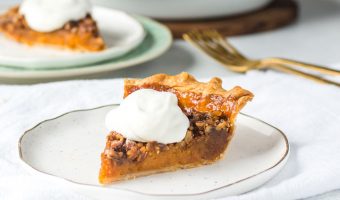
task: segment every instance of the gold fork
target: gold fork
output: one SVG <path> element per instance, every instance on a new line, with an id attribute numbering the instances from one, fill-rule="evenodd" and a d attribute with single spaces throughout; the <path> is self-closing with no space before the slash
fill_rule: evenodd
<path id="1" fill-rule="evenodd" d="M 268 58 L 256 60 L 250 59 L 243 55 L 237 50 L 222 36 L 215 30 L 208 30 L 206 31 L 192 31 L 183 35 L 184 40 L 192 44 L 200 49 L 225 66 L 229 69 L 235 72 L 244 73 L 250 70 L 257 69 L 274 69 L 288 73 L 293 74 L 319 82 L 324 83 L 340 86 L 340 83 L 325 79 L 319 76 L 301 71 L 289 66 L 296 66 L 315 71 L 328 75 L 340 75 L 340 71 L 312 64 L 297 61 L 288 59 L 278 58 Z"/>

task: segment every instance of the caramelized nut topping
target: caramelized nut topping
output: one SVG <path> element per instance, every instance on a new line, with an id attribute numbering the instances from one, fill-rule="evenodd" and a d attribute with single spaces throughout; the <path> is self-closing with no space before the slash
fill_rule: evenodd
<path id="1" fill-rule="evenodd" d="M 112 132 L 108 137 L 108 144 L 104 153 L 108 157 L 116 160 L 119 159 L 122 161 L 117 163 L 122 163 L 123 160 L 127 160 L 129 162 L 139 162 L 144 160 L 148 155 L 159 154 L 164 151 L 167 151 L 171 145 L 178 145 L 182 148 L 186 148 L 191 142 L 194 138 L 202 136 L 209 134 L 213 131 L 228 131 L 230 126 L 226 117 L 218 116 L 212 116 L 205 113 L 200 113 L 192 110 L 184 112 L 190 120 L 190 126 L 188 129 L 184 140 L 178 143 L 168 144 L 163 144 L 155 142 L 149 142 L 145 143 L 141 142 L 137 142 L 126 139 L 120 134 L 116 132 Z"/>

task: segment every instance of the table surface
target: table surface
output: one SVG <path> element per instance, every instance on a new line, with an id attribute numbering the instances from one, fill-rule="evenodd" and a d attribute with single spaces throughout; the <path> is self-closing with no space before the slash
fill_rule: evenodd
<path id="1" fill-rule="evenodd" d="M 339 55 L 340 49 L 340 25 L 339 21 L 340 17 L 340 0 L 297 0 L 300 7 L 299 19 L 294 23 L 281 29 L 268 32 L 234 37 L 230 37 L 230 42 L 233 44 L 245 54 L 251 57 L 257 58 L 278 56 L 288 58 L 300 60 L 323 65 L 330 65 L 340 64 L 340 59 Z M 94 78 L 136 77 L 143 77 L 158 73 L 164 73 L 175 74 L 182 71 L 186 71 L 198 77 L 227 76 L 233 75 L 233 73 L 228 71 L 219 64 L 201 53 L 183 41 L 176 40 L 170 50 L 160 57 L 154 60 L 135 67 L 116 71 L 99 76 L 92 77 Z M 312 198 L 313 200 L 340 199 L 340 190 Z M 16 3 L 21 2 L 18 0 L 1 0 L 1 3 Z"/>

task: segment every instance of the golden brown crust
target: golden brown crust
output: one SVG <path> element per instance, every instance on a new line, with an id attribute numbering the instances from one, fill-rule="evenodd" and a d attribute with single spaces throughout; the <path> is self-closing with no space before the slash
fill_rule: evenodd
<path id="1" fill-rule="evenodd" d="M 199 111 L 205 111 L 210 112 L 214 111 L 219 112 L 224 112 L 224 114 L 231 118 L 231 122 L 235 118 L 237 113 L 243 108 L 248 101 L 252 100 L 253 94 L 249 91 L 237 86 L 230 90 L 226 90 L 222 88 L 222 80 L 216 77 L 212 78 L 208 83 L 199 82 L 191 75 L 186 72 L 181 73 L 173 76 L 165 74 L 158 74 L 142 79 L 126 79 L 124 83 L 125 87 L 124 96 L 126 96 L 132 91 L 131 87 L 152 88 L 157 89 L 149 86 L 161 85 L 160 86 L 169 88 L 183 94 L 182 96 L 178 95 L 180 103 L 184 103 L 189 101 L 193 101 L 198 102 L 195 108 Z M 188 98 L 189 94 L 195 94 L 195 96 Z M 218 100 L 217 98 L 221 97 L 224 99 Z M 181 100 L 185 98 L 185 100 Z"/>
<path id="2" fill-rule="evenodd" d="M 98 28 L 95 22 L 89 14 L 84 18 L 80 20 L 76 21 L 71 21 L 65 24 L 62 28 L 52 32 L 44 33 L 35 31 L 30 28 L 27 23 L 24 17 L 19 12 L 19 7 L 17 6 L 10 9 L 5 13 L 0 16 L 0 32 L 3 32 L 5 36 L 18 42 L 28 45 L 46 45 L 53 46 L 59 48 L 63 48 L 70 49 L 78 51 L 99 51 L 105 48 L 104 40 L 100 37 Z"/>
<path id="3" fill-rule="evenodd" d="M 188 92 L 200 93 L 204 96 L 214 94 L 222 96 L 226 98 L 231 97 L 231 96 L 237 99 L 243 98 L 242 102 L 246 100 L 245 97 L 249 100 L 253 97 L 253 94 L 247 90 L 241 88 L 241 87 L 237 86 L 232 89 L 228 91 L 222 88 L 222 80 L 216 77 L 212 78 L 208 83 L 198 82 L 193 76 L 186 72 L 181 73 L 173 76 L 165 74 L 158 74 L 142 79 L 126 79 L 124 83 L 126 85 L 137 85 L 154 84 L 154 83 L 167 86 L 175 89 L 179 91 Z"/>

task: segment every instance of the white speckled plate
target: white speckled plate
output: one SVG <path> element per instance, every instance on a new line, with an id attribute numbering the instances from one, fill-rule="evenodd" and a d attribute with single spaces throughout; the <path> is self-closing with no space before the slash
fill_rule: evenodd
<path id="1" fill-rule="evenodd" d="M 19 151 L 21 159 L 33 173 L 42 173 L 57 181 L 64 180 L 68 186 L 95 199 L 146 199 L 202 199 L 213 198 L 243 193 L 260 186 L 274 176 L 284 165 L 288 159 L 289 145 L 286 136 L 279 130 L 264 122 L 249 116 L 241 114 L 238 117 L 236 133 L 228 149 L 225 158 L 214 164 L 197 168 L 159 174 L 138 178 L 133 180 L 118 182 L 109 186 L 101 186 L 98 182 L 97 178 L 100 165 L 100 154 L 103 150 L 105 145 L 107 132 L 104 126 L 104 120 L 106 113 L 117 105 L 111 105 L 93 109 L 70 112 L 56 118 L 44 121 L 33 128 L 24 133 L 19 142 Z"/>
<path id="2" fill-rule="evenodd" d="M 67 50 L 55 49 L 50 47 L 40 46 L 27 46 L 10 40 L 0 33 L 0 65 L 6 66 L 10 66 L 33 69 L 44 69 L 72 67 L 91 64 L 110 59 L 116 58 L 127 53 L 138 46 L 143 41 L 145 34 L 143 27 L 140 22 L 133 17 L 121 11 L 102 7 L 94 7 L 92 11 L 92 15 L 96 22 L 107 47 L 105 50 L 97 52 L 78 52 Z M 5 10 L 2 7 L 1 10 Z"/>

